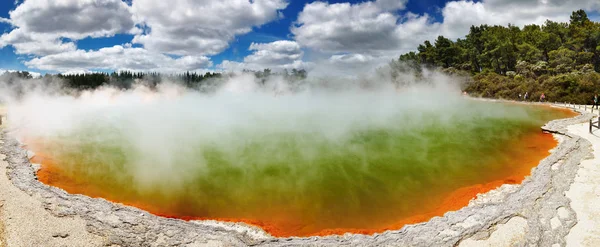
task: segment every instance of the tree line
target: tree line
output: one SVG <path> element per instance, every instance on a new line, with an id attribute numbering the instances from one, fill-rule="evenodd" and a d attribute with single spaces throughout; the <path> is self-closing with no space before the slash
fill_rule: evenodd
<path id="1" fill-rule="evenodd" d="M 495 98 L 517 99 L 519 94 L 527 92 L 535 99 L 544 93 L 550 101 L 565 101 L 577 103 L 589 103 L 595 94 L 600 92 L 600 23 L 591 21 L 583 9 L 572 12 L 569 23 L 556 22 L 548 20 L 542 25 L 531 24 L 520 28 L 510 24 L 506 26 L 494 25 L 471 26 L 468 35 L 455 41 L 440 35 L 434 42 L 426 41 L 417 47 L 417 51 L 401 55 L 397 61 L 392 61 L 393 64 L 399 64 L 419 74 L 423 68 L 441 68 L 446 72 L 471 76 L 463 89 L 472 95 Z"/>
<path id="2" fill-rule="evenodd" d="M 59 81 L 63 87 L 78 90 L 86 90 L 95 89 L 104 86 L 111 86 L 124 89 L 129 89 L 135 84 L 141 83 L 152 88 L 163 82 L 171 82 L 178 83 L 192 89 L 202 90 L 208 88 L 212 88 L 222 82 L 220 79 L 234 75 L 230 73 L 207 72 L 203 74 L 195 72 L 188 72 L 176 74 L 163 74 L 155 72 L 116 71 L 111 73 L 102 72 L 71 74 L 45 74 L 40 80 L 47 83 Z M 293 82 L 301 80 L 306 78 L 308 73 L 304 70 L 292 69 L 290 74 L 286 69 L 280 72 L 272 72 L 269 68 L 262 71 L 255 71 L 245 70 L 241 73 L 253 74 L 259 83 L 264 83 L 270 78 L 276 76 L 283 77 L 286 81 Z M 0 76 L 0 80 L 9 85 L 15 84 L 22 79 L 33 79 L 33 75 L 26 71 L 18 71 L 14 72 L 6 72 Z"/>

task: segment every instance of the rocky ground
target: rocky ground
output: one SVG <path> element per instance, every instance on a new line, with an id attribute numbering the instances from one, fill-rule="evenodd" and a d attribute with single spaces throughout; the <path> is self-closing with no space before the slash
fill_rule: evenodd
<path id="1" fill-rule="evenodd" d="M 80 217 L 75 215 L 71 217 L 58 217 L 44 208 L 43 198 L 38 194 L 28 194 L 14 186 L 6 177 L 6 162 L 0 162 L 0 192 L 0 235 L 0 246 L 6 246 L 10 247 L 17 246 L 47 246 L 51 247 L 68 246 L 101 246 L 103 242 L 102 237 L 92 234 L 86 230 L 86 221 Z"/>
<path id="2" fill-rule="evenodd" d="M 559 146 L 533 170 L 532 175 L 519 185 L 506 185 L 480 196 L 463 209 L 447 213 L 442 217 L 436 217 L 425 223 L 407 226 L 400 229 L 370 236 L 354 234 L 339 236 L 300 238 L 273 238 L 256 228 L 242 224 L 224 223 L 209 221 L 190 222 L 153 216 L 141 210 L 100 199 L 68 194 L 62 190 L 45 185 L 36 180 L 35 167 L 29 162 L 27 151 L 5 131 L 2 136 L 2 152 L 6 160 L 0 163 L 0 199 L 2 215 L 0 219 L 6 225 L 5 236 L 8 246 L 232 246 L 432 246 L 563 246 L 567 244 L 587 243 L 585 237 L 598 228 L 593 225 L 578 223 L 585 216 L 585 210 L 592 211 L 588 202 L 571 203 L 571 200 L 585 200 L 586 192 L 582 198 L 581 188 L 572 188 L 579 183 L 585 184 L 588 180 L 579 173 L 586 165 L 580 161 L 591 157 L 592 142 L 582 137 L 581 124 L 586 122 L 593 116 L 589 112 L 575 118 L 550 122 L 542 129 L 554 133 L 560 142 Z M 600 221 L 591 212 L 587 217 L 593 222 Z M 581 235 L 573 235 L 576 229 Z M 577 130 L 568 126 L 579 126 Z"/>

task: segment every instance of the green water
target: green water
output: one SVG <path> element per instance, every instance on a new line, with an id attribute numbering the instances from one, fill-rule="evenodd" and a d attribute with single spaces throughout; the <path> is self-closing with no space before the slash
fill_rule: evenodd
<path id="1" fill-rule="evenodd" d="M 423 111 L 401 109 L 387 112 L 382 115 L 354 115 L 344 122 L 333 116 L 327 121 L 320 120 L 323 116 L 309 111 L 289 113 L 283 118 L 255 115 L 235 124 L 227 123 L 225 127 L 196 118 L 190 111 L 175 130 L 169 121 L 161 122 L 160 118 L 144 123 L 133 123 L 135 115 L 119 114 L 110 117 L 111 121 L 102 121 L 96 118 L 78 123 L 72 129 L 40 138 L 38 151 L 55 160 L 60 175 L 71 178 L 74 184 L 87 184 L 78 193 L 89 193 L 118 201 L 149 205 L 163 214 L 215 218 L 238 218 L 258 220 L 276 225 L 285 232 L 308 234 L 331 228 L 363 228 L 384 227 L 431 205 L 439 204 L 441 196 L 461 187 L 505 178 L 514 171 L 505 166 L 515 151 L 509 147 L 515 139 L 540 131 L 539 127 L 548 121 L 566 115 L 546 108 L 460 100 L 449 108 L 442 105 Z"/>

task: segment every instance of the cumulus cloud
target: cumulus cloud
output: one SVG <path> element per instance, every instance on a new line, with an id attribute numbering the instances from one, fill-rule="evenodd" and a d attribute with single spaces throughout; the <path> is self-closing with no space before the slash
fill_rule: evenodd
<path id="1" fill-rule="evenodd" d="M 210 55 L 218 54 L 229 46 L 229 42 L 233 40 L 236 35 L 245 34 L 251 31 L 253 27 L 262 25 L 280 17 L 280 10 L 284 9 L 288 3 L 284 0 L 256 0 L 252 1 L 242 0 L 227 1 L 209 0 L 199 2 L 194 0 L 176 0 L 172 1 L 156 0 L 133 0 L 132 9 L 138 22 L 143 23 L 146 28 L 144 33 L 136 35 L 133 42 L 143 44 L 145 48 L 158 52 L 180 55 L 191 55 L 195 54 Z"/>
<path id="2" fill-rule="evenodd" d="M 306 5 L 300 14 L 296 23 L 291 29 L 295 39 L 300 45 L 307 47 L 320 54 L 312 57 L 321 57 L 313 63 L 317 64 L 310 73 L 314 75 L 358 75 L 372 72 L 377 68 L 384 65 L 401 54 L 414 49 L 425 40 L 436 37 L 440 24 L 434 22 L 430 15 L 419 15 L 409 12 L 398 14 L 398 10 L 403 10 L 407 1 L 379 1 L 369 1 L 355 4 L 343 3 L 330 4 L 325 2 L 314 2 Z"/>
<path id="3" fill-rule="evenodd" d="M 134 24 L 131 13 L 127 4 L 120 0 L 62 0 L 58 1 L 54 0 L 26 0 L 14 10 L 10 12 L 10 23 L 24 31 L 30 33 L 50 34 L 71 39 L 81 39 L 87 37 L 100 37 L 109 36 L 119 33 L 125 33 L 134 28 Z"/>
<path id="4" fill-rule="evenodd" d="M 17 6 L 15 10 L 10 11 L 10 19 L 2 20 L 9 23 L 15 28 L 9 33 L 3 34 L 0 38 L 0 48 L 9 45 L 14 46 L 18 54 L 45 55 L 75 50 L 75 44 L 71 42 L 62 42 L 60 38 L 67 38 L 73 40 L 77 40 L 89 37 L 101 37 L 110 36 L 120 33 L 134 32 L 135 28 L 133 18 L 128 5 L 120 0 L 62 0 L 58 1 L 52 0 L 26 0 Z"/>
<path id="5" fill-rule="evenodd" d="M 28 73 L 34 78 L 38 78 L 42 77 L 42 74 L 37 72 L 33 72 L 29 71 Z M 0 75 L 1 75 L 8 72 L 9 73 L 16 72 L 20 72 L 17 70 L 10 70 L 0 69 Z"/>
<path id="6" fill-rule="evenodd" d="M 287 7 L 288 0 L 233 0 L 229 1 L 209 0 L 130 0 L 26 0 L 16 2 L 17 8 L 9 13 L 10 18 L 0 18 L 0 22 L 8 23 L 13 26 L 11 31 L 0 36 L 0 48 L 10 45 L 14 47 L 17 54 L 37 56 L 25 64 L 33 68 L 61 71 L 87 71 L 101 69 L 117 69 L 179 71 L 190 70 L 212 66 L 209 56 L 218 54 L 226 49 L 237 36 L 251 32 L 255 28 L 283 17 L 281 11 Z M 330 3 L 317 1 L 306 4 L 290 29 L 292 40 L 284 40 L 268 43 L 252 43 L 249 48 L 252 53 L 240 61 L 224 61 L 217 67 L 226 70 L 261 70 L 267 67 L 276 70 L 297 68 L 312 69 L 325 73 L 330 72 L 350 73 L 358 71 L 369 71 L 373 68 L 417 47 L 425 40 L 434 40 L 439 34 L 454 39 L 467 35 L 470 25 L 491 24 L 505 25 L 509 23 L 520 26 L 532 23 L 541 24 L 547 19 L 567 22 L 572 11 L 580 8 L 589 11 L 600 11 L 600 0 L 484 0 L 480 1 L 458 0 L 447 2 L 440 10 L 443 21 L 439 22 L 427 14 L 415 14 L 406 9 L 407 0 L 371 0 L 357 3 Z M 142 44 L 142 48 L 133 48 L 128 44 L 91 51 L 77 50 L 77 41 L 87 37 L 97 38 L 110 36 L 122 33 L 133 34 L 133 43 Z"/>
<path id="7" fill-rule="evenodd" d="M 393 50 L 398 49 L 399 38 L 396 31 L 399 28 L 397 24 L 399 16 L 391 12 L 403 6 L 397 5 L 395 6 L 388 3 L 390 1 L 380 1 L 374 2 L 370 1 L 357 4 L 343 3 L 330 4 L 325 2 L 314 2 L 306 5 L 298 17 L 297 23 L 290 30 L 295 36 L 296 41 L 302 45 L 322 51 L 339 52 L 361 52 L 370 51 Z M 391 6 L 396 8 L 388 8 Z"/>
<path id="8" fill-rule="evenodd" d="M 548 19 L 556 21 L 568 21 L 572 11 L 579 9 L 594 11 L 600 10 L 600 1 L 594 0 L 485 0 L 476 2 L 468 0 L 452 1 L 446 3 L 441 10 L 443 21 L 438 22 L 427 14 L 420 15 L 409 12 L 402 13 L 398 11 L 403 9 L 406 1 L 377 0 L 358 3 L 338 3 L 332 4 L 317 1 L 306 5 L 299 14 L 296 23 L 290 28 L 295 40 L 303 47 L 307 47 L 329 58 L 317 63 L 316 70 L 346 73 L 350 70 L 357 71 L 368 71 L 382 63 L 411 50 L 416 50 L 417 46 L 427 40 L 434 40 L 439 34 L 454 39 L 464 37 L 468 32 L 470 26 L 483 24 L 498 25 L 514 24 L 521 27 L 530 23 L 542 24 Z"/>
<path id="9" fill-rule="evenodd" d="M 77 50 L 55 54 L 33 59 L 24 63 L 31 68 L 63 72 L 87 70 L 121 70 L 144 71 L 153 71 L 169 73 L 185 71 L 190 71 L 201 70 L 212 65 L 210 59 L 204 56 L 186 56 L 178 58 L 173 58 L 163 54 L 151 52 L 142 48 L 134 48 L 117 45 L 112 47 L 103 48 L 96 51 L 91 51 Z"/>
<path id="10" fill-rule="evenodd" d="M 420 15 L 409 12 L 402 14 L 397 14 L 397 10 L 402 9 L 406 1 L 379 1 L 360 2 L 356 4 L 344 3 L 331 4 L 324 2 L 314 2 L 306 5 L 299 15 L 296 24 L 290 27 L 295 39 L 299 44 L 322 52 L 337 53 L 352 53 L 378 55 L 393 52 L 399 53 L 408 50 L 414 50 L 416 46 L 426 40 L 434 39 L 440 34 L 454 39 L 462 37 L 467 34 L 470 26 L 483 24 L 498 25 L 506 25 L 510 23 L 519 26 L 533 23 L 542 24 L 548 19 L 559 21 L 568 21 L 572 11 L 580 8 L 595 11 L 600 10 L 600 1 L 594 0 L 528 0 L 522 1 L 486 0 L 479 2 L 464 0 L 447 2 L 441 11 L 444 22 L 436 22 L 428 14 Z"/>
<path id="11" fill-rule="evenodd" d="M 20 54 L 47 55 L 76 50 L 76 45 L 72 42 L 64 42 L 53 35 L 31 33 L 27 33 L 20 29 L 16 29 L 8 33 L 3 34 L 0 38 L 0 48 L 11 44 L 15 49 L 15 53 Z"/>
<path id="12" fill-rule="evenodd" d="M 365 54 L 351 53 L 347 54 L 333 55 L 327 58 L 315 62 L 316 64 L 310 72 L 311 75 L 322 76 L 339 76 L 348 77 L 363 76 L 372 73 L 377 69 L 382 67 L 389 63 L 392 59 L 396 59 L 396 56 L 391 54 L 387 56 L 385 55 L 375 55 Z"/>
<path id="13" fill-rule="evenodd" d="M 329 58 L 330 63 L 339 63 L 352 66 L 359 66 L 362 64 L 366 64 L 374 60 L 375 59 L 374 57 L 369 55 L 355 54 L 350 54 L 346 55 L 335 55 Z"/>
<path id="14" fill-rule="evenodd" d="M 244 60 L 245 62 L 250 63 L 261 64 L 265 65 L 282 64 L 289 64 L 301 59 L 303 55 L 302 51 L 297 43 L 293 41 L 282 40 L 269 43 L 252 43 L 248 49 L 256 52 L 248 56 Z"/>
<path id="15" fill-rule="evenodd" d="M 285 40 L 281 40 L 269 43 L 252 43 L 248 49 L 254 52 L 244 58 L 243 62 L 224 61 L 218 66 L 222 69 L 236 71 L 247 69 L 248 70 L 260 70 L 268 68 L 276 70 L 291 69 L 305 69 L 311 65 L 302 61 L 303 53 L 299 44 L 293 41 Z"/>
<path id="16" fill-rule="evenodd" d="M 403 10 L 407 1 L 376 0 L 354 4 L 344 3 L 331 4 L 324 2 L 314 2 L 306 5 L 298 17 L 297 21 L 291 28 L 294 38 L 301 46 L 310 48 L 320 54 L 321 59 L 313 62 L 319 65 L 314 67 L 312 74 L 323 75 L 332 74 L 343 75 L 367 73 L 387 63 L 402 53 L 415 49 L 420 43 L 435 36 L 440 24 L 434 22 L 430 15 L 419 15 L 408 12 L 399 15 L 399 10 Z"/>
<path id="17" fill-rule="evenodd" d="M 502 0 L 485 0 L 482 2 L 475 2 L 462 0 L 456 1 L 448 2 L 442 11 L 444 22 L 440 26 L 439 33 L 451 38 L 458 38 L 467 34 L 470 26 L 483 24 L 494 25 L 503 25 L 512 24 L 520 27 L 530 24 L 536 24 L 540 25 L 549 19 L 555 21 L 568 22 L 571 12 L 578 9 L 584 9 L 590 11 L 596 11 L 600 10 L 600 1 L 594 0 L 528 0 L 522 1 L 510 0 L 506 1 Z"/>

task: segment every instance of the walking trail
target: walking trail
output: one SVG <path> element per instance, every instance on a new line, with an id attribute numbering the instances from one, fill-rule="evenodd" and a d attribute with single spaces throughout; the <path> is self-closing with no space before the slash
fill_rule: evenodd
<path id="1" fill-rule="evenodd" d="M 571 207 L 576 213 L 578 222 L 571 230 L 566 238 L 567 242 L 567 246 L 600 246 L 600 206 L 600 167 L 600 129 L 594 129 L 592 133 L 589 133 L 589 123 L 582 123 L 569 126 L 567 131 L 588 140 L 592 145 L 592 151 L 594 158 L 583 161 L 580 165 L 575 179 L 570 188 L 566 193 L 567 197 L 571 200 Z M 578 106 L 577 109 L 591 112 L 591 106 Z M 596 115 L 598 110 L 593 110 Z M 599 119 L 595 118 L 596 122 Z"/>

